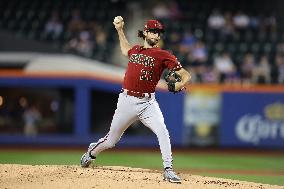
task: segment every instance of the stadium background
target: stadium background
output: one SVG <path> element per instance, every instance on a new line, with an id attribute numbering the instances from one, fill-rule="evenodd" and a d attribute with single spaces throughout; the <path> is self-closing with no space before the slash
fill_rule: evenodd
<path id="1" fill-rule="evenodd" d="M 284 2 L 278 1 L 201 1 L 137 1 L 117 0 L 107 1 L 47 0 L 43 1 L 29 0 L 12 0 L 8 2 L 0 1 L 0 127 L 1 163 L 44 164 L 77 164 L 81 154 L 89 142 L 104 136 L 109 127 L 116 103 L 127 60 L 120 55 L 117 37 L 112 22 L 115 15 L 124 16 L 126 33 L 132 43 L 138 43 L 137 30 L 142 28 L 145 21 L 150 18 L 159 19 L 165 26 L 166 32 L 160 45 L 165 49 L 172 51 L 193 76 L 193 81 L 182 94 L 174 95 L 167 92 L 163 80 L 159 83 L 157 98 L 164 115 L 171 137 L 173 149 L 177 149 L 175 162 L 178 169 L 203 174 L 278 184 L 283 184 L 284 111 L 284 16 L 281 9 Z M 157 148 L 157 140 L 149 130 L 137 122 L 129 128 L 117 146 L 117 150 L 104 154 L 97 164 L 121 165 L 151 168 L 159 168 L 160 160 L 158 151 L 152 150 Z M 128 159 L 135 154 L 139 157 Z"/>

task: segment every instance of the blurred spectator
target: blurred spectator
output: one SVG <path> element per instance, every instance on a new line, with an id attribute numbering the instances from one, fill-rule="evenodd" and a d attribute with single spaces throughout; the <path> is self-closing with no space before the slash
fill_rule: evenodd
<path id="1" fill-rule="evenodd" d="M 224 18 L 225 20 L 225 24 L 222 30 L 221 31 L 223 40 L 224 39 L 232 39 L 234 32 L 235 32 L 234 27 L 233 21 L 232 18 L 232 13 L 228 11 L 225 14 Z"/>
<path id="2" fill-rule="evenodd" d="M 216 71 L 219 77 L 219 82 L 222 83 L 226 82 L 227 83 L 231 83 L 235 80 L 237 79 L 237 74 L 235 66 L 233 62 L 229 53 L 228 52 L 224 52 L 220 55 L 222 56 L 217 56 L 214 60 L 214 68 Z"/>
<path id="3" fill-rule="evenodd" d="M 170 18 L 171 13 L 170 12 L 170 11 L 165 2 L 161 1 L 162 2 L 159 2 L 153 7 L 152 12 L 153 16 L 157 19 L 165 19 Z"/>
<path id="4" fill-rule="evenodd" d="M 218 79 L 218 74 L 216 70 L 217 69 L 212 68 L 214 67 L 209 65 L 207 66 L 206 66 L 202 74 L 202 81 L 206 83 L 216 83 L 220 82 L 218 81 L 219 77 Z"/>
<path id="5" fill-rule="evenodd" d="M 241 11 L 238 11 L 236 15 L 233 18 L 233 22 L 236 28 L 239 29 L 245 29 L 249 26 L 250 20 L 248 16 L 249 15 L 247 15 Z"/>
<path id="6" fill-rule="evenodd" d="M 26 109 L 23 114 L 24 126 L 24 134 L 27 136 L 36 136 L 38 133 L 38 123 L 41 119 L 41 115 L 38 109 L 33 105 L 32 105 Z"/>
<path id="7" fill-rule="evenodd" d="M 193 51 L 194 45 L 196 43 L 196 39 L 195 38 L 190 31 L 185 31 L 183 35 L 183 38 L 181 39 L 180 48 L 181 50 L 186 52 L 188 53 Z"/>
<path id="8" fill-rule="evenodd" d="M 12 128 L 14 126 L 13 121 L 14 119 L 13 118 L 14 116 L 12 112 L 12 103 L 3 104 L 7 102 L 5 102 L 3 96 L 2 99 L 2 104 L 0 108 L 0 129 L 1 131 L 5 131 L 5 128 L 7 131 L 7 128 Z"/>
<path id="9" fill-rule="evenodd" d="M 220 10 L 214 9 L 212 13 L 208 18 L 207 23 L 208 21 L 208 27 L 213 30 L 220 30 L 224 27 L 225 23 L 225 19 L 223 15 L 218 11 Z"/>
<path id="10" fill-rule="evenodd" d="M 107 40 L 107 34 L 103 29 L 101 26 L 102 25 L 98 25 L 93 32 L 94 32 L 94 35 L 97 47 L 100 49 L 104 49 L 106 48 Z"/>
<path id="11" fill-rule="evenodd" d="M 250 18 L 249 27 L 254 30 L 258 29 L 260 24 L 260 20 L 259 16 L 252 15 L 251 17 L 250 15 Z"/>
<path id="12" fill-rule="evenodd" d="M 245 84 L 251 84 L 252 82 L 253 71 L 255 68 L 255 59 L 253 54 L 249 53 L 247 54 L 246 54 L 241 65 L 241 74 L 242 82 Z"/>
<path id="13" fill-rule="evenodd" d="M 270 83 L 271 80 L 270 75 L 270 64 L 269 64 L 267 56 L 262 56 L 259 62 L 256 66 L 253 71 L 253 79 L 254 83 L 262 84 L 269 83 Z"/>
<path id="14" fill-rule="evenodd" d="M 284 82 L 284 55 L 277 55 L 276 57 L 276 61 L 277 75 L 277 79 L 278 83 L 279 83 L 283 84 Z"/>
<path id="15" fill-rule="evenodd" d="M 280 43 L 277 45 L 277 49 L 276 53 L 279 54 L 284 55 L 284 43 Z"/>
<path id="16" fill-rule="evenodd" d="M 206 49 L 204 43 L 200 41 L 197 41 L 194 45 L 192 52 L 188 54 L 188 59 L 191 64 L 192 74 L 196 76 L 194 77 L 196 82 L 203 82 L 202 79 L 202 75 L 204 72 L 206 67 L 206 63 L 208 58 L 208 54 Z"/>
<path id="17" fill-rule="evenodd" d="M 75 35 L 79 32 L 83 30 L 85 26 L 85 22 L 83 21 L 81 17 L 81 13 L 79 9 L 75 9 L 72 11 L 71 20 L 69 22 L 68 27 L 68 31 L 71 35 Z"/>
<path id="18" fill-rule="evenodd" d="M 79 41 L 79 40 L 77 36 L 72 38 L 67 42 L 67 43 L 64 48 L 64 51 L 71 53 L 77 53 L 77 48 Z"/>
<path id="19" fill-rule="evenodd" d="M 80 32 L 79 38 L 79 42 L 77 48 L 78 52 L 83 55 L 89 57 L 91 56 L 93 49 L 93 44 L 91 40 L 90 32 L 88 31 L 84 31 Z"/>
<path id="20" fill-rule="evenodd" d="M 210 16 L 209 16 L 207 21 L 208 25 L 208 37 L 211 39 L 220 40 L 221 35 L 221 31 L 224 29 L 225 23 L 225 19 L 223 15 L 218 11 L 220 10 L 215 9 Z"/>
<path id="21" fill-rule="evenodd" d="M 53 11 L 53 12 L 51 16 L 47 22 L 45 26 L 45 28 L 44 32 L 47 37 L 47 39 L 53 38 L 51 39 L 57 39 L 61 34 L 63 30 L 63 26 L 59 18 L 58 13 L 57 11 Z"/>
<path id="22" fill-rule="evenodd" d="M 75 37 L 70 40 L 65 46 L 65 51 L 73 53 L 77 53 L 84 56 L 89 57 L 92 55 L 93 49 L 93 43 L 91 39 L 90 33 L 87 31 L 85 30 L 80 32 L 79 37 Z"/>
<path id="23" fill-rule="evenodd" d="M 198 42 L 194 43 L 192 51 L 189 55 L 189 60 L 194 63 L 192 64 L 197 64 L 197 65 L 206 63 L 208 56 L 208 54 L 205 46 L 203 42 L 201 41 L 196 41 Z"/>
<path id="24" fill-rule="evenodd" d="M 273 15 L 269 15 L 271 16 L 267 16 L 263 19 L 263 23 L 264 29 L 267 31 L 271 31 L 269 32 L 274 31 L 275 31 L 277 27 L 277 21 L 275 16 Z"/>

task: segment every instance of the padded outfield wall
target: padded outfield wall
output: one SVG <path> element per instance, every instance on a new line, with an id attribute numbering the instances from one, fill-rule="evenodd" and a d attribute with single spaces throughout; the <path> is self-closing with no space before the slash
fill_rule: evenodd
<path id="1" fill-rule="evenodd" d="M 184 137 L 184 144 L 204 146 L 212 145 L 226 147 L 235 147 L 278 148 L 284 149 L 284 87 L 279 85 L 271 86 L 244 86 L 200 85 L 191 87 L 185 98 L 184 125 L 185 132 Z"/>
<path id="2" fill-rule="evenodd" d="M 163 114 L 174 146 L 186 146 L 184 147 L 196 146 L 251 147 L 284 148 L 284 86 L 271 86 L 267 87 L 259 86 L 242 87 L 238 86 L 189 85 L 187 91 L 179 94 L 171 94 L 162 88 L 158 88 L 156 96 Z M 0 133 L 0 144 L 4 145 L 6 144 L 77 145 L 83 145 L 103 137 L 109 126 L 105 124 L 103 132 L 96 131 L 91 133 L 91 127 L 97 127 L 92 122 L 92 117 L 101 112 L 92 110 L 92 106 L 96 103 L 96 98 L 93 98 L 92 91 L 100 92 L 101 91 L 113 95 L 114 102 L 121 88 L 121 81 L 105 79 L 104 77 L 99 77 L 81 74 L 82 75 L 42 74 L 31 74 L 8 72 L 0 76 L 0 92 L 7 88 L 12 89 L 23 88 L 37 90 L 53 88 L 62 89 L 67 88 L 72 91 L 74 98 L 74 112 L 70 117 L 72 124 L 72 132 L 68 133 L 64 133 L 60 132 L 56 133 L 40 134 L 34 137 L 27 137 L 20 133 L 14 134 Z M 122 138 L 118 145 L 123 146 L 153 146 L 158 144 L 156 138 L 153 134 L 136 134 L 126 133 Z M 106 118 L 106 123 L 110 122 L 112 118 Z M 107 95 L 104 100 L 108 102 Z"/>

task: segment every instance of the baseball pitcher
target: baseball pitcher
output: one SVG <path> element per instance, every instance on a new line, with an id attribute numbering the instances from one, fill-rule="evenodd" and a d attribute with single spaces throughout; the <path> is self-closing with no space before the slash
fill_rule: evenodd
<path id="1" fill-rule="evenodd" d="M 155 88 L 164 70 L 168 68 L 169 72 L 165 78 L 168 84 L 169 91 L 176 93 L 182 90 L 189 81 L 191 77 L 189 73 L 183 68 L 174 55 L 171 54 L 167 51 L 163 50 L 158 47 L 158 43 L 164 31 L 162 24 L 156 20 L 150 20 L 146 22 L 143 31 L 138 31 L 138 36 L 144 40 L 143 46 L 137 45 L 130 45 L 123 31 L 124 21 L 120 15 L 114 18 L 113 23 L 117 31 L 120 43 L 121 50 L 123 55 L 129 58 L 128 66 L 124 78 L 123 87 L 118 99 L 117 106 L 109 131 L 105 137 L 100 139 L 96 142 L 90 144 L 88 149 L 81 159 L 81 167 L 88 167 L 91 162 L 95 160 L 99 153 L 106 149 L 114 147 L 115 145 L 120 139 L 126 129 L 135 121 L 139 119 L 144 125 L 152 130 L 157 136 L 163 160 L 164 172 L 163 176 L 165 180 L 175 183 L 181 183 L 180 177 L 173 171 L 171 146 L 169 134 L 165 124 L 163 115 L 155 98 Z"/>

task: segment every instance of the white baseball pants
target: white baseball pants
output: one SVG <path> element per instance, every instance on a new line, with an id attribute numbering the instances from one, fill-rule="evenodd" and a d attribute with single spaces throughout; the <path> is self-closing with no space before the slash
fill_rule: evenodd
<path id="1" fill-rule="evenodd" d="M 117 106 L 111 125 L 110 129 L 108 133 L 105 137 L 98 140 L 97 144 L 91 152 L 92 155 L 96 157 L 101 151 L 114 147 L 115 145 L 120 139 L 126 129 L 135 121 L 139 119 L 142 123 L 153 131 L 157 136 L 162 156 L 164 168 L 168 167 L 172 167 L 172 156 L 170 138 L 169 133 L 164 122 L 164 117 L 155 98 L 155 95 L 151 95 L 151 98 L 145 97 L 141 99 L 136 97 L 130 96 L 123 92 L 119 94 Z"/>

